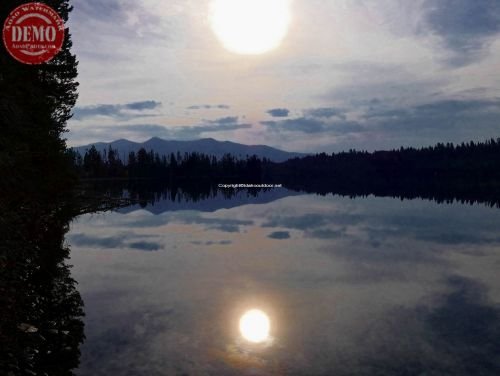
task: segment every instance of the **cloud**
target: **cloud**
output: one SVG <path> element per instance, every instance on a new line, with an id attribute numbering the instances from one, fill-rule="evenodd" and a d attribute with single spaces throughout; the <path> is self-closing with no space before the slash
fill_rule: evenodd
<path id="1" fill-rule="evenodd" d="M 392 110 L 385 110 L 379 111 L 375 109 L 370 110 L 363 116 L 372 129 L 376 129 L 384 131 L 394 131 L 413 132 L 425 129 L 433 131 L 439 134 L 449 134 L 449 130 L 462 131 L 469 130 L 474 126 L 476 133 L 478 129 L 494 131 L 498 126 L 498 121 L 500 114 L 500 99 L 494 100 L 442 100 L 406 108 L 400 108 Z"/>
<path id="2" fill-rule="evenodd" d="M 145 251 L 155 251 L 159 250 L 163 248 L 160 244 L 152 242 L 138 241 L 140 242 L 136 242 L 129 244 L 129 248 Z"/>
<path id="3" fill-rule="evenodd" d="M 486 54 L 485 50 L 491 43 L 494 36 L 500 32 L 500 2 L 496 0 L 442 0 L 438 1 L 432 0 L 427 0 L 424 6 L 425 20 L 427 25 L 433 33 L 439 36 L 445 46 L 451 53 L 447 60 L 448 64 L 459 67 L 470 64 L 478 60 Z"/>
<path id="4" fill-rule="evenodd" d="M 95 105 L 80 107 L 76 107 L 73 113 L 73 120 L 83 120 L 89 118 L 101 116 L 120 119 L 130 119 L 138 117 L 151 116 L 156 116 L 155 114 L 143 113 L 144 111 L 156 109 L 161 106 L 161 102 L 150 100 L 145 101 L 134 102 L 123 104 L 107 104 Z"/>
<path id="5" fill-rule="evenodd" d="M 82 120 L 86 118 L 97 116 L 117 116 L 120 112 L 120 106 L 116 105 L 95 105 L 97 106 L 76 107 L 73 112 L 73 120 Z"/>
<path id="6" fill-rule="evenodd" d="M 262 224 L 262 228 L 280 228 L 298 230 L 302 231 L 305 238 L 326 239 L 331 240 L 340 238 L 346 236 L 348 227 L 358 225 L 364 220 L 363 216 L 339 212 L 326 214 L 308 213 L 297 216 L 283 216 L 279 215 L 270 217 L 266 222 Z M 288 231 L 277 231 L 268 236 L 272 239 L 288 239 L 290 235 Z"/>
<path id="7" fill-rule="evenodd" d="M 103 249 L 123 249 L 127 248 L 145 251 L 156 251 L 163 248 L 160 244 L 152 242 L 140 241 L 134 241 L 128 245 L 126 241 L 129 239 L 135 239 L 141 236 L 129 233 L 114 236 L 102 237 L 91 236 L 81 233 L 78 234 L 71 234 L 69 237 L 70 244 L 76 246 Z"/>
<path id="8" fill-rule="evenodd" d="M 236 116 L 225 117 L 214 120 L 211 120 L 205 121 L 210 124 L 222 125 L 235 124 L 237 123 L 239 118 Z"/>
<path id="9" fill-rule="evenodd" d="M 152 100 L 147 100 L 149 101 L 136 102 L 125 104 L 124 107 L 131 110 L 141 111 L 150 109 L 154 109 L 160 106 L 161 106 L 161 102 L 154 101 Z"/>
<path id="10" fill-rule="evenodd" d="M 186 109 L 191 110 L 198 110 L 205 109 L 209 110 L 210 109 L 228 109 L 232 108 L 228 105 L 223 104 L 215 105 L 204 104 L 202 105 L 195 105 L 187 107 Z"/>
<path id="11" fill-rule="evenodd" d="M 319 227 L 329 222 L 328 218 L 324 215 L 311 213 L 298 216 L 273 216 L 266 221 L 261 227 L 267 228 L 284 227 L 290 229 L 306 230 L 306 229 Z"/>
<path id="12" fill-rule="evenodd" d="M 308 118 L 301 117 L 301 118 L 282 120 L 284 121 L 262 121 L 261 124 L 267 127 L 271 131 L 288 131 L 308 133 L 318 133 L 325 132 L 326 128 L 324 123 L 320 120 Z"/>
<path id="13" fill-rule="evenodd" d="M 232 219 L 216 218 L 212 218 L 195 215 L 188 215 L 177 218 L 180 222 L 187 224 L 195 224 L 204 225 L 207 230 L 216 230 L 224 232 L 233 233 L 240 232 L 240 226 L 248 226 L 253 225 L 254 221 Z"/>
<path id="14" fill-rule="evenodd" d="M 98 248 L 118 248 L 123 247 L 124 241 L 122 236 L 102 237 L 103 238 L 90 236 L 83 234 L 74 234 L 69 237 L 71 245 L 83 247 Z"/>
<path id="15" fill-rule="evenodd" d="M 306 110 L 304 112 L 306 116 L 308 116 L 318 118 L 328 118 L 337 117 L 345 121 L 346 117 L 346 116 L 343 110 L 338 109 L 329 107 L 330 108 L 317 108 Z"/>
<path id="16" fill-rule="evenodd" d="M 204 124 L 192 126 L 176 127 L 170 128 L 169 131 L 174 138 L 179 138 L 183 139 L 200 137 L 203 133 L 221 132 L 225 132 L 243 129 L 247 129 L 252 128 L 252 125 L 247 123 L 239 123 L 239 117 L 235 116 L 233 117 L 225 117 L 214 120 L 205 120 Z"/>
<path id="17" fill-rule="evenodd" d="M 439 244 L 452 245 L 465 245 L 470 244 L 474 245 L 495 244 L 500 244 L 500 237 L 487 238 L 478 234 L 465 234 L 457 231 L 457 232 L 442 233 L 430 234 L 422 234 L 418 239 Z"/>
<path id="18" fill-rule="evenodd" d="M 271 109 L 266 112 L 271 115 L 273 117 L 288 117 L 290 112 L 288 109 L 282 108 L 278 108 L 274 109 Z"/>
<path id="19" fill-rule="evenodd" d="M 129 2 L 128 5 L 126 1 L 112 0 L 108 0 L 105 2 L 97 0 L 87 0 L 83 1 L 76 1 L 74 5 L 74 12 L 79 16 L 84 16 L 90 19 L 110 22 L 110 20 L 117 21 L 125 21 L 127 12 L 133 4 Z"/>
<path id="20" fill-rule="evenodd" d="M 179 127 L 175 128 L 175 132 L 180 136 L 198 136 L 204 133 L 215 132 L 225 132 L 235 130 L 252 128 L 252 124 L 226 124 L 228 125 L 208 126 L 197 126 Z"/>
<path id="21" fill-rule="evenodd" d="M 423 113 L 430 114 L 452 113 L 462 115 L 473 112 L 490 111 L 498 112 L 500 109 L 500 100 L 444 100 L 436 102 L 422 105 L 416 107 L 417 110 Z"/>
<path id="22" fill-rule="evenodd" d="M 262 121 L 261 124 L 267 127 L 269 131 L 278 132 L 299 132 L 307 134 L 332 133 L 342 134 L 362 132 L 364 129 L 359 123 L 352 121 L 348 121 L 328 120 L 306 117 L 299 117 L 301 118 L 289 119 L 281 121 Z"/>
<path id="23" fill-rule="evenodd" d="M 214 230 L 231 233 L 240 232 L 240 228 L 243 226 L 250 226 L 254 225 L 254 221 L 250 220 L 242 220 L 231 218 L 221 218 L 205 216 L 198 212 L 185 210 L 187 211 L 169 212 L 165 212 L 160 216 L 156 216 L 146 215 L 148 216 L 134 218 L 134 220 L 129 222 L 124 216 L 125 221 L 119 223 L 123 226 L 131 228 L 159 227 L 174 223 L 176 224 L 197 225 L 201 226 L 204 230 Z M 217 243 L 223 245 L 229 244 L 224 239 L 224 243 Z"/>
<path id="24" fill-rule="evenodd" d="M 397 105 L 388 106 L 387 102 L 375 98 L 366 101 L 364 106 L 353 107 L 352 112 L 346 111 L 345 120 L 337 116 L 329 117 L 321 117 L 335 112 L 322 109 L 305 111 L 305 113 L 320 115 L 320 117 L 304 116 L 292 119 L 265 121 L 260 122 L 268 131 L 286 137 L 297 133 L 301 133 L 319 138 L 326 135 L 334 141 L 337 137 L 343 140 L 350 136 L 350 148 L 369 150 L 394 148 L 404 145 L 408 145 L 408 140 L 412 140 L 412 144 L 426 145 L 444 141 L 457 143 L 472 140 L 481 140 L 498 136 L 498 130 L 500 114 L 500 99 L 442 99 L 414 105 Z M 351 116 L 356 120 L 346 120 Z"/>
<path id="25" fill-rule="evenodd" d="M 217 245 L 231 245 L 232 243 L 232 241 L 227 240 L 224 240 L 220 241 L 208 241 L 204 242 L 198 241 L 192 241 L 191 244 L 196 245 L 204 245 L 208 246 Z"/>
<path id="26" fill-rule="evenodd" d="M 337 230 L 329 229 L 330 228 L 326 228 L 322 229 L 319 229 L 311 231 L 307 231 L 304 236 L 310 238 L 323 239 L 336 239 L 340 238 L 345 235 L 346 228 L 342 228 Z"/>
<path id="27" fill-rule="evenodd" d="M 105 2 L 98 0 L 81 0 L 74 2 L 74 9 L 71 15 L 71 30 L 74 31 L 75 39 L 78 43 L 78 47 L 85 44 L 85 53 L 95 51 L 97 46 L 103 45 L 106 41 L 122 39 L 127 40 L 131 43 L 135 43 L 153 38 L 162 38 L 160 31 L 165 23 L 152 7 L 147 5 L 142 2 L 129 0 L 106 0 Z M 95 37 L 100 34 L 101 40 Z M 92 38 L 88 38 L 89 34 Z"/>
<path id="28" fill-rule="evenodd" d="M 87 364 L 83 367 L 86 373 L 97 375 L 102 374 L 119 374 L 129 372 L 133 374 L 150 373 L 157 367 L 165 368 L 164 364 L 148 354 L 143 357 L 141 351 L 152 348 L 152 342 L 159 339 L 162 334 L 170 331 L 172 324 L 182 322 L 181 318 L 185 318 L 182 312 L 171 307 L 167 304 L 151 304 L 145 299 L 138 304 L 133 304 L 133 292 L 129 289 L 123 293 L 123 288 L 110 283 L 105 290 L 100 292 L 90 291 L 87 297 L 98 308 L 96 312 L 87 317 L 90 323 L 86 330 L 86 342 L 91 350 L 87 355 Z M 167 346 L 172 349 L 176 346 Z M 171 341 L 175 343 L 175 339 Z"/>
<path id="29" fill-rule="evenodd" d="M 343 103 L 342 108 L 346 108 L 345 112 L 351 111 L 360 107 L 368 107 L 378 103 L 378 105 L 392 106 L 396 105 L 403 106 L 413 105 L 423 101 L 429 101 L 439 95 L 443 95 L 443 88 L 450 84 L 452 80 L 444 74 L 430 78 L 422 78 L 415 76 L 415 72 L 410 72 L 405 68 L 398 65 L 390 64 L 384 67 L 376 64 L 365 64 L 358 67 L 355 65 L 352 71 L 345 71 L 354 75 L 348 84 L 343 86 L 336 86 L 332 89 L 327 91 L 324 95 L 320 95 L 319 99 Z"/>
<path id="30" fill-rule="evenodd" d="M 281 120 L 261 121 L 261 124 L 265 126 L 269 130 L 275 132 L 285 131 L 294 132 L 300 132 L 308 134 L 312 134 L 329 132 L 338 133 L 346 133 L 355 132 L 360 130 L 360 126 L 354 122 L 348 121 L 346 119 L 345 111 L 337 108 L 327 107 L 308 109 L 303 111 L 303 116 L 297 118 Z M 267 111 L 274 117 L 287 117 L 290 110 L 280 109 Z"/>
<path id="31" fill-rule="evenodd" d="M 498 336 L 500 332 L 500 310 L 498 306 L 488 299 L 488 289 L 479 282 L 460 276 L 451 276 L 447 282 L 452 291 L 442 297 L 442 304 L 430 311 L 425 317 L 425 322 L 434 335 L 450 350 L 454 351 L 458 358 L 463 358 L 462 354 L 470 354 L 470 349 L 475 348 L 474 357 L 481 359 L 476 363 L 481 365 L 485 372 L 499 363 L 494 361 L 500 348 L 498 344 Z"/>
<path id="32" fill-rule="evenodd" d="M 290 233 L 285 231 L 277 231 L 279 232 L 274 232 L 268 235 L 268 238 L 280 240 L 290 239 Z"/>
<path id="33" fill-rule="evenodd" d="M 407 373 L 408 364 L 412 364 L 412 374 L 426 374 L 430 369 L 437 370 L 436 374 L 464 376 L 465 375 L 494 375 L 498 365 L 498 352 L 500 348 L 498 341 L 500 333 L 500 310 L 498 304 L 488 296 L 491 292 L 489 288 L 478 281 L 455 275 L 444 280 L 439 286 L 442 292 L 429 294 L 413 305 L 401 305 L 390 308 L 384 314 L 384 319 L 371 327 L 369 333 L 365 331 L 363 350 L 364 356 L 356 369 L 365 371 L 354 373 L 366 375 L 401 375 Z M 408 282 L 408 275 L 400 277 L 404 282 Z"/>

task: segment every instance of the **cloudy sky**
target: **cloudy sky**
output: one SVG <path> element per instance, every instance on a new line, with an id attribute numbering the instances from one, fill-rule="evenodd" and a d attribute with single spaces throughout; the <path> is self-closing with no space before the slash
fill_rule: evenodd
<path id="1" fill-rule="evenodd" d="M 255 55 L 237 54 L 227 50 L 213 31 L 210 15 L 214 0 L 73 0 L 74 7 L 69 24 L 79 62 L 80 97 L 69 125 L 68 144 L 75 145 L 125 138 L 136 141 L 144 141 L 154 136 L 170 139 L 212 138 L 251 144 L 265 144 L 291 151 L 339 151 L 353 148 L 369 150 L 483 139 L 500 136 L 500 1 L 494 0 L 290 0 L 290 20 L 287 34 L 278 47 L 266 53 Z M 256 22 L 256 33 L 263 31 Z"/>

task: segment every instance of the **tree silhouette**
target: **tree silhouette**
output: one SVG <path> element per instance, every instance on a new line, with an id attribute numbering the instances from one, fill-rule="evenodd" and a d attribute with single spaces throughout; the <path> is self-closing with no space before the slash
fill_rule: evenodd
<path id="1" fill-rule="evenodd" d="M 71 116 L 71 110 L 77 99 L 77 59 L 71 52 L 71 36 L 67 28 L 62 51 L 52 61 L 38 65 L 27 65 L 14 60 L 7 52 L 3 43 L 0 44 L 0 127 L 2 134 L 0 138 L 0 169 L 3 175 L 0 191 L 16 194 L 15 186 L 30 184 L 22 178 L 55 179 L 49 179 L 59 185 L 72 183 L 68 160 L 65 155 L 66 145 L 62 137 L 65 130 L 66 122 Z M 68 0 L 46 0 L 45 3 L 55 9 L 66 22 L 71 8 Z M 13 9 L 27 1 L 21 0 L 5 0 L 0 2 L 0 19 L 2 23 Z"/>
<path id="2" fill-rule="evenodd" d="M 64 43 L 59 54 L 50 62 L 38 65 L 26 65 L 14 60 L 0 42 L 0 170 L 2 174 L 0 181 L 0 297 L 0 375 L 44 374 L 49 375 L 70 375 L 79 362 L 79 345 L 83 340 L 82 301 L 65 263 L 69 251 L 64 245 L 64 235 L 75 210 L 72 206 L 76 176 L 70 163 L 72 159 L 83 165 L 83 160 L 74 153 L 68 152 L 63 138 L 67 121 L 77 98 L 77 61 L 71 50 L 71 37 L 67 28 Z M 0 21 L 1 25 L 12 10 L 27 1 L 23 0 L 2 0 L 0 4 Z M 66 22 L 71 8 L 67 0 L 46 0 L 44 3 L 54 8 Z"/>

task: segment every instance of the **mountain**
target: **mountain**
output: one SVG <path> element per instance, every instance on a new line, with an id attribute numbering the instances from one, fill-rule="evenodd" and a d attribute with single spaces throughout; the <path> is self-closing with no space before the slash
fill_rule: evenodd
<path id="1" fill-rule="evenodd" d="M 101 142 L 72 148 L 83 156 L 88 149 L 93 145 L 101 152 L 108 149 L 109 146 L 118 151 L 121 159 L 126 162 L 131 151 L 137 152 L 141 147 L 148 151 L 152 150 L 160 155 L 168 155 L 179 152 L 182 154 L 186 153 L 196 152 L 221 158 L 224 154 L 229 153 L 234 156 L 243 159 L 247 156 L 256 155 L 261 158 L 266 158 L 276 162 L 282 162 L 292 158 L 305 156 L 305 154 L 282 151 L 278 149 L 263 145 L 247 145 L 226 141 L 218 141 L 210 138 L 191 141 L 185 141 L 165 140 L 155 137 L 143 143 L 134 142 L 123 139 L 108 143 Z"/>
<path id="2" fill-rule="evenodd" d="M 239 191 L 229 198 L 226 197 L 220 189 L 214 197 L 212 197 L 196 201 L 188 199 L 184 199 L 179 196 L 175 199 L 162 197 L 160 200 L 153 203 L 148 202 L 146 206 L 138 204 L 116 209 L 117 212 L 124 214 L 140 210 L 145 210 L 155 215 L 158 215 L 166 212 L 183 211 L 215 212 L 221 209 L 229 209 L 246 205 L 257 205 L 270 203 L 287 197 L 303 195 L 303 193 L 293 191 L 283 188 L 280 189 L 264 190 L 258 192 L 256 196 L 249 195 L 247 190 L 243 190 Z"/>

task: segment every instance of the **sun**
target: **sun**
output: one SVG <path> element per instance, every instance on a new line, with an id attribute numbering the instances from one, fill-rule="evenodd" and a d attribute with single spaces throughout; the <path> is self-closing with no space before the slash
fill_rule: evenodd
<path id="1" fill-rule="evenodd" d="M 287 35 L 291 17 L 290 10 L 290 0 L 213 0 L 211 4 L 210 21 L 213 31 L 226 49 L 234 53 L 252 55 L 262 54 L 272 50 L 278 47 Z"/>
<path id="2" fill-rule="evenodd" d="M 248 311 L 240 318 L 240 331 L 242 335 L 247 341 L 255 343 L 261 343 L 265 341 L 269 338 L 270 328 L 270 321 L 268 316 L 262 311 L 257 309 L 252 310 Z"/>

